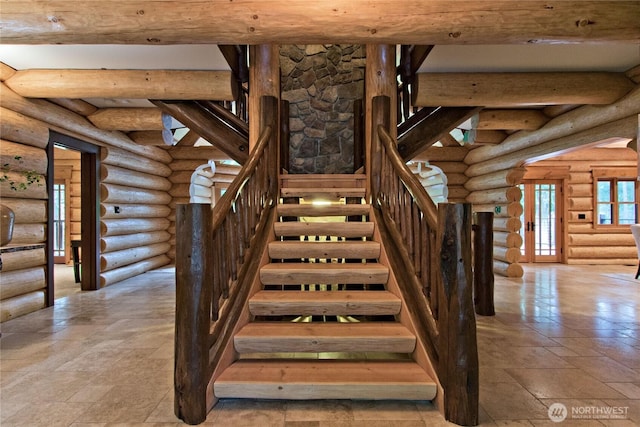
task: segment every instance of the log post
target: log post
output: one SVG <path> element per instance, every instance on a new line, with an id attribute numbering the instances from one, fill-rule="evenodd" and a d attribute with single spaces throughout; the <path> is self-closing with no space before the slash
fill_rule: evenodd
<path id="1" fill-rule="evenodd" d="M 289 101 L 281 100 L 280 105 L 280 156 L 278 173 L 284 169 L 288 171 L 290 168 L 290 150 L 289 146 L 290 142 L 290 129 L 289 125 L 290 107 Z"/>
<path id="2" fill-rule="evenodd" d="M 480 315 L 491 316 L 495 315 L 494 302 L 494 285 L 493 262 L 493 212 L 477 212 L 475 215 L 475 224 L 473 225 L 474 235 L 474 300 L 475 312 Z"/>
<path id="3" fill-rule="evenodd" d="M 479 387 L 479 369 L 477 347 L 475 317 L 472 298 L 471 253 L 471 205 L 467 203 L 461 204 L 440 203 L 438 211 L 437 251 L 441 256 L 440 267 L 439 316 L 438 321 L 440 345 L 439 379 L 444 389 L 444 419 L 460 425 L 478 425 Z"/>
<path id="4" fill-rule="evenodd" d="M 211 293 L 205 291 L 205 285 L 213 280 L 210 249 L 213 239 L 213 219 L 211 206 L 206 204 L 186 204 L 177 206 L 176 277 L 176 320 L 174 382 L 174 408 L 176 416 L 189 424 L 203 423 L 207 416 L 206 391 L 209 375 L 209 338 Z"/>
<path id="5" fill-rule="evenodd" d="M 366 49 L 367 66 L 365 72 L 365 169 L 370 178 L 367 184 L 367 193 L 370 197 L 374 197 L 371 186 L 371 180 L 374 176 L 372 169 L 371 156 L 373 152 L 372 144 L 377 135 L 377 123 L 373 125 L 373 99 L 378 96 L 385 96 L 389 98 L 389 105 L 394 107 L 389 109 L 387 116 L 391 136 L 396 139 L 397 133 L 396 126 L 397 122 L 395 106 L 397 102 L 396 63 L 395 57 L 396 49 L 394 45 L 387 45 L 367 44 Z"/>
<path id="6" fill-rule="evenodd" d="M 260 100 L 262 96 L 273 96 L 279 99 L 280 93 L 279 46 L 274 44 L 250 45 L 249 52 L 250 59 L 249 80 L 249 86 L 251 90 L 249 94 L 249 151 L 253 150 L 259 138 L 261 130 L 259 126 L 260 118 Z"/>
<path id="7" fill-rule="evenodd" d="M 377 96 L 372 99 L 371 132 L 371 141 L 370 150 L 367 156 L 370 160 L 369 173 L 369 181 L 371 188 L 371 196 L 375 201 L 380 191 L 382 168 L 382 146 L 379 139 L 377 128 L 381 124 L 385 129 L 389 130 L 390 124 L 389 122 L 391 110 L 390 98 L 386 96 Z"/>

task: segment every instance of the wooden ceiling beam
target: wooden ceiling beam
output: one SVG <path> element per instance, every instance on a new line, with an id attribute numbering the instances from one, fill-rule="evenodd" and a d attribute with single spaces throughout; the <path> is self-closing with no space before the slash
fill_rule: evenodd
<path id="1" fill-rule="evenodd" d="M 435 111 L 404 134 L 398 138 L 398 150 L 405 161 L 411 160 L 419 153 L 445 137 L 451 130 L 477 113 L 481 109 L 476 107 L 472 108 L 456 107 L 458 108 L 441 108 Z"/>
<path id="2" fill-rule="evenodd" d="M 473 105 L 494 108 L 565 104 L 611 104 L 619 99 L 636 86 L 624 73 L 592 72 L 555 72 L 533 73 L 420 73 L 416 75 L 413 94 L 413 106 L 439 106 L 456 107 Z"/>
<path id="3" fill-rule="evenodd" d="M 108 108 L 100 109 L 86 117 L 97 127 L 104 130 L 137 131 L 142 131 L 151 130 L 162 131 L 171 129 L 172 119 L 170 115 L 165 113 L 158 108 L 150 107 L 152 108 Z"/>
<path id="4" fill-rule="evenodd" d="M 166 129 L 160 131 L 156 130 L 142 131 L 132 131 L 127 134 L 133 141 L 140 145 L 151 146 L 160 146 L 164 147 L 173 145 L 173 134 L 170 130 Z"/>
<path id="5" fill-rule="evenodd" d="M 180 102 L 172 103 L 155 100 L 151 102 L 163 111 L 169 114 L 212 144 L 212 145 L 226 154 L 232 159 L 241 164 L 244 164 L 248 158 L 249 147 L 248 140 L 244 138 L 230 128 L 224 123 L 194 102 Z"/>
<path id="6" fill-rule="evenodd" d="M 18 71 L 5 81 L 6 85 L 21 96 L 29 98 L 108 98 L 192 100 L 198 99 L 221 100 L 233 100 L 237 98 L 238 89 L 231 71 L 196 71 L 174 70 L 80 70 L 73 69 L 60 70 L 33 69 Z"/>
<path id="7" fill-rule="evenodd" d="M 484 110 L 480 111 L 476 129 L 481 130 L 534 130 L 538 129 L 550 120 L 542 111 L 530 109 L 517 109 L 497 110 Z"/>
<path id="8" fill-rule="evenodd" d="M 299 43 L 304 44 L 339 43 L 367 43 L 432 45 L 445 44 L 508 44 L 636 42 L 640 39 L 640 3 L 636 1 L 595 0 L 591 1 L 569 0 L 559 1 L 521 0 L 514 5 L 513 0 L 452 1 L 448 0 L 415 0 L 403 3 L 401 8 L 387 0 L 356 0 L 337 2 L 333 0 L 241 1 L 220 1 L 184 0 L 179 2 L 146 0 L 135 1 L 115 0 L 80 2 L 73 0 L 2 0 L 0 22 L 3 44 L 137 44 L 146 45 L 206 43 L 229 44 Z"/>

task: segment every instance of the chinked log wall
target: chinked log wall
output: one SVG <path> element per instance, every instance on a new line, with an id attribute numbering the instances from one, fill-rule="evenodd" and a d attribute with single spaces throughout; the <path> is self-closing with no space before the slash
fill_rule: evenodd
<path id="1" fill-rule="evenodd" d="M 630 149 L 624 148 L 597 149 L 576 152 L 535 163 L 527 167 L 525 178 L 538 178 L 551 171 L 563 171 L 567 178 L 565 184 L 565 215 L 567 227 L 566 233 L 567 263 L 572 264 L 635 264 L 637 260 L 637 253 L 633 237 L 627 227 L 598 227 L 596 211 L 594 204 L 594 170 L 609 170 L 607 177 L 634 178 L 637 174 L 637 153 Z"/>
<path id="2" fill-rule="evenodd" d="M 0 134 L 2 134 L 0 158 L 0 165 L 3 165 L 2 175 L 7 175 L 8 179 L 0 182 L 0 202 L 15 211 L 15 223 L 12 244 L 29 246 L 46 242 L 47 194 L 45 177 L 47 170 L 48 162 L 46 149 L 49 137 L 49 129 L 43 124 L 13 111 L 2 108 L 0 112 Z M 2 254 L 2 270 L 0 274 L 0 322 L 43 308 L 46 303 L 46 259 L 44 246 L 17 252 L 7 252 Z M 39 180 L 21 190 L 20 183 L 25 183 L 25 172 L 31 173 Z"/>
<path id="3" fill-rule="evenodd" d="M 107 285 L 169 263 L 170 259 L 156 247 L 149 251 L 150 246 L 161 244 L 166 253 L 169 248 L 168 220 L 170 196 L 167 191 L 154 189 L 164 202 L 158 203 L 159 198 L 142 199 L 142 195 L 150 195 L 148 180 L 155 179 L 166 184 L 170 171 L 166 166 L 173 159 L 164 149 L 138 145 L 123 133 L 98 129 L 85 118 L 96 109 L 81 109 L 83 103 L 72 100 L 62 100 L 26 99 L 0 83 L 0 131 L 2 135 L 2 154 L 9 153 L 10 143 L 24 152 L 24 167 L 37 171 L 43 185 L 31 185 L 27 190 L 14 192 L 2 185 L 0 192 L 1 201 L 16 212 L 16 226 L 12 244 L 46 243 L 47 202 L 48 198 L 44 177 L 47 167 L 46 147 L 49 141 L 49 129 L 56 131 L 105 148 L 103 172 L 116 182 L 119 173 L 138 173 L 146 184 L 137 183 L 134 190 L 131 179 L 125 185 L 132 188 L 122 188 L 123 182 L 102 183 L 102 192 L 113 198 L 116 190 L 131 190 L 141 199 L 122 199 L 123 191 L 117 200 L 123 216 L 131 217 L 127 230 L 114 232 L 115 220 L 104 217 L 102 222 L 108 235 L 102 235 L 101 244 L 107 269 L 101 276 L 101 285 Z M 42 248 L 18 255 L 2 254 L 4 266 L 0 278 L 2 297 L 0 304 L 0 322 L 45 307 L 46 252 Z M 145 246 L 145 253 L 121 252 L 125 260 L 116 261 L 114 252 Z M 13 70 L 0 63 L 0 80 L 4 81 L 12 76 Z M 113 205 L 104 199 L 100 210 L 113 212 Z M 15 291 L 4 293 L 4 287 L 9 283 Z M 155 166 L 147 170 L 140 169 L 143 163 Z M 37 168 L 30 164 L 35 159 L 41 159 Z M 128 159 L 127 163 L 118 164 L 116 158 Z M 32 280 L 31 270 L 39 275 L 37 280 Z M 11 273 L 14 277 L 11 282 L 5 277 Z M 15 271 L 27 271 L 21 275 Z M 154 214 L 148 213 L 158 208 Z"/>
<path id="4" fill-rule="evenodd" d="M 174 160 L 170 163 L 171 172 L 168 178 L 171 183 L 169 193 L 172 197 L 169 207 L 171 211 L 168 217 L 170 224 L 168 229 L 171 247 L 167 254 L 171 259 L 175 261 L 175 211 L 176 205 L 189 203 L 190 199 L 189 189 L 191 177 L 196 168 L 213 159 L 216 163 L 216 171 L 212 179 L 211 192 L 214 200 L 220 196 L 221 190 L 226 189 L 240 171 L 240 166 L 220 165 L 219 161 L 229 160 L 229 156 L 210 146 L 184 147 L 177 145 L 167 150 Z"/>

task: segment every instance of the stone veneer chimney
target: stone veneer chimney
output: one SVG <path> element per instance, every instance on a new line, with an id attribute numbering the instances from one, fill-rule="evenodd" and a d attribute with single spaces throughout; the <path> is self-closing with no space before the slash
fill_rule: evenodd
<path id="1" fill-rule="evenodd" d="M 365 49 L 363 45 L 281 45 L 280 50 L 280 58 L 282 99 L 290 101 L 290 173 L 353 173 L 354 121 L 353 106 L 354 100 L 363 98 L 364 89 Z"/>

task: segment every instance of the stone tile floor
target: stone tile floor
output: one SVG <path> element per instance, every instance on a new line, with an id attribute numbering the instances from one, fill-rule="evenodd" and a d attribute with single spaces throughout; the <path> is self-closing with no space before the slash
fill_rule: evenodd
<path id="1" fill-rule="evenodd" d="M 496 316 L 477 318 L 480 367 L 480 418 L 482 426 L 640 426 L 640 281 L 634 280 L 635 266 L 575 266 L 543 265 L 526 265 L 524 279 L 496 278 Z M 2 324 L 0 343 L 0 422 L 1 426 L 177 426 L 182 424 L 173 414 L 173 393 L 172 389 L 174 290 L 173 269 L 164 269 L 134 278 L 97 292 L 74 294 L 56 301 L 56 306 Z M 295 401 L 256 401 L 224 400 L 210 414 L 206 423 L 213 426 L 358 427 L 403 427 L 448 425 L 430 402 Z M 557 425 L 549 418 L 549 407 L 563 404 L 569 416 Z"/>

